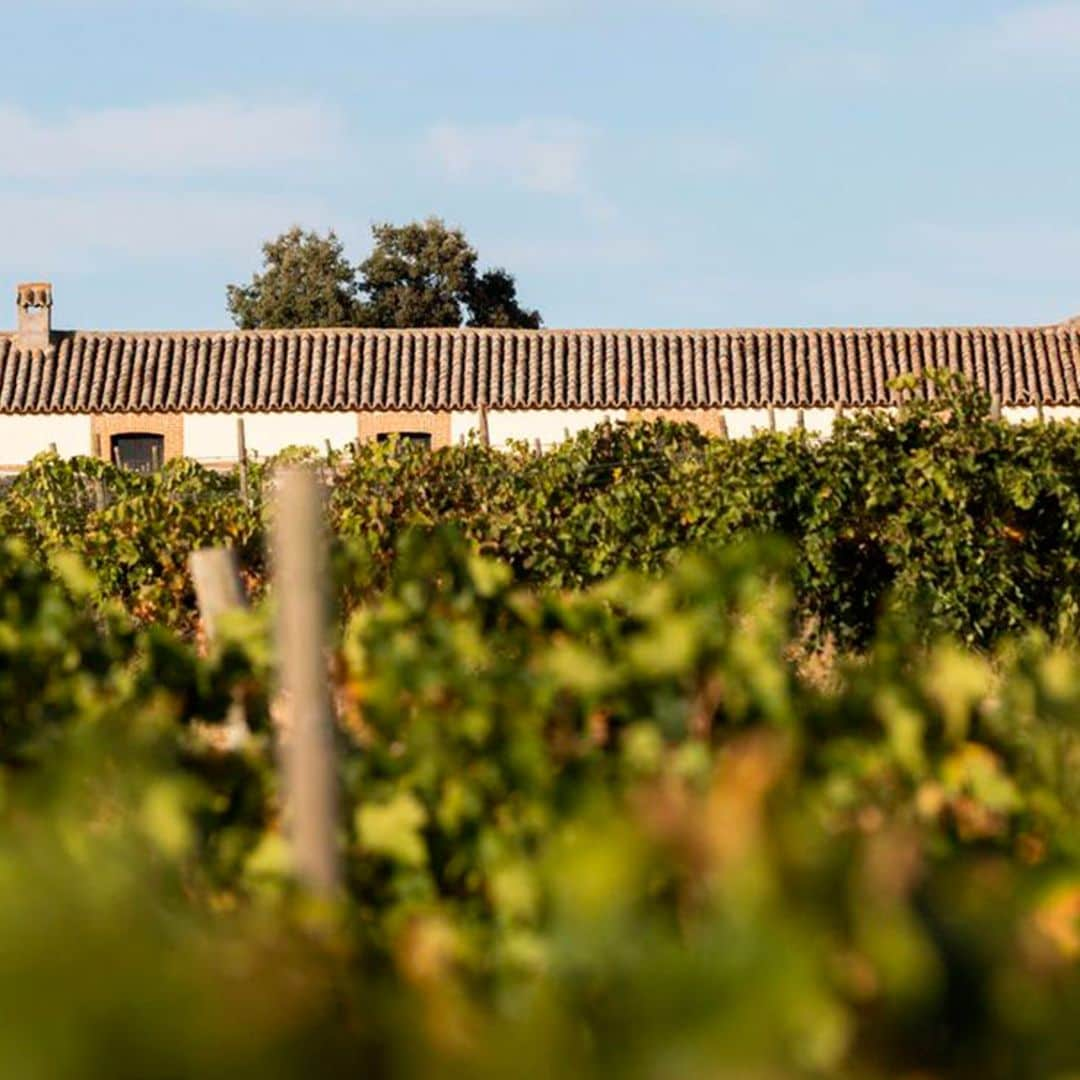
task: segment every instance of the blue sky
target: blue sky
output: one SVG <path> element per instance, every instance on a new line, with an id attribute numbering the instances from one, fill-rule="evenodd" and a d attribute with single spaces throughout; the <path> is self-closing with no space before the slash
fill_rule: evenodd
<path id="1" fill-rule="evenodd" d="M 247 280 L 259 264 L 261 241 L 294 224 L 338 231 L 356 261 L 366 253 L 371 222 L 439 215 L 464 228 L 487 263 L 504 265 L 517 275 L 521 296 L 553 326 L 685 326 L 1051 322 L 1080 311 L 1080 0 L 290 0 L 1 0 L 6 49 L 0 84 L 0 297 L 24 279 L 50 278 L 57 286 L 57 322 L 70 327 L 225 327 L 225 284 Z"/>

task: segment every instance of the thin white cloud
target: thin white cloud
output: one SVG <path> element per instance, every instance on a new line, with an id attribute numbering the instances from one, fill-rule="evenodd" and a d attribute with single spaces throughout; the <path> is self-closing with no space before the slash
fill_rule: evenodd
<path id="1" fill-rule="evenodd" d="M 1049 0 L 1049 2 L 1028 4 L 1001 14 L 993 24 L 990 34 L 990 46 L 996 50 L 1004 53 L 1052 56 L 1080 56 L 1080 0 Z"/>
<path id="2" fill-rule="evenodd" d="M 0 263 L 21 278 L 91 269 L 101 260 L 114 267 L 118 261 L 170 260 L 241 254 L 255 258 L 263 241 L 298 222 L 317 228 L 330 223 L 326 209 L 316 201 L 241 194 L 137 194 L 110 192 L 98 194 L 9 194 L 0 199 L 0 234 L 5 238 L 0 253 Z"/>
<path id="3" fill-rule="evenodd" d="M 1023 282 L 1070 279 L 1078 276 L 1076 254 L 1080 247 L 1080 227 L 1036 221 L 968 225 L 930 222 L 911 225 L 893 239 L 893 246 L 897 253 L 913 261 L 925 259 L 929 253 L 931 262 L 941 270 L 970 278 L 1012 280 Z"/>
<path id="4" fill-rule="evenodd" d="M 1080 287 L 1080 274 L 1075 253 L 1080 247 L 1080 228 L 1041 221 L 966 223 L 914 222 L 887 235 L 875 249 L 881 257 L 854 270 L 827 272 L 805 282 L 800 295 L 821 311 L 823 320 L 867 322 L 978 322 L 982 323 L 1053 322 L 1075 314 Z"/>
<path id="5" fill-rule="evenodd" d="M 514 124 L 483 126 L 444 124 L 430 129 L 423 141 L 422 152 L 449 180 L 462 183 L 508 186 L 530 192 L 558 195 L 582 194 L 588 142 L 585 129 L 573 122 L 526 120 Z"/>
<path id="6" fill-rule="evenodd" d="M 853 13 L 865 8 L 867 0 L 758 0 L 589 0 L 585 5 L 576 0 L 170 0 L 174 6 L 237 11 L 259 16 L 273 15 L 367 17 L 436 17 L 590 15 L 610 16 L 617 15 L 684 12 L 738 19 L 776 18 L 805 20 Z M 115 6 L 131 5 L 135 0 L 105 0 Z M 60 5 L 76 3 L 80 0 L 40 0 Z"/>
<path id="7" fill-rule="evenodd" d="M 216 175 L 299 164 L 329 158 L 342 140 L 337 114 L 315 105 L 270 105 L 224 101 L 73 112 L 58 119 L 45 119 L 20 106 L 0 104 L 0 178 L 67 178 L 90 175 L 169 176 Z"/>
<path id="8" fill-rule="evenodd" d="M 700 174 L 728 173 L 738 171 L 752 163 L 753 155 L 748 148 L 729 139 L 709 133 L 705 134 L 683 132 L 668 136 L 662 136 L 655 140 L 645 137 L 639 151 L 655 155 L 658 151 L 663 154 L 663 158 L 673 169 Z"/>
<path id="9" fill-rule="evenodd" d="M 231 10 L 260 16 L 273 15 L 365 17 L 446 17 L 475 16 L 518 16 L 541 15 L 569 9 L 568 0 L 187 0 L 187 6 L 206 9 Z"/>

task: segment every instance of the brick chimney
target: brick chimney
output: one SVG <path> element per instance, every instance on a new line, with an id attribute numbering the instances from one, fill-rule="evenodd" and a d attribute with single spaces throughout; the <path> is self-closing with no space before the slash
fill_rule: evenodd
<path id="1" fill-rule="evenodd" d="M 18 286 L 17 295 L 17 318 L 16 345 L 22 351 L 40 351 L 49 349 L 51 342 L 53 295 L 51 283 L 25 283 Z"/>

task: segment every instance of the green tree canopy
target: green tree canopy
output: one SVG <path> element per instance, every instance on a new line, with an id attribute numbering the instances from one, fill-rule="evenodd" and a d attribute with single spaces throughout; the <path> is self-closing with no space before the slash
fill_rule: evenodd
<path id="1" fill-rule="evenodd" d="M 333 230 L 325 237 L 295 227 L 263 245 L 264 269 L 246 286 L 227 286 L 228 310 L 240 329 L 268 329 L 298 327 L 326 327 L 354 325 L 356 316 L 358 287 L 356 272 L 345 257 L 343 246 Z"/>
<path id="2" fill-rule="evenodd" d="M 346 260 L 341 243 L 332 231 L 325 237 L 296 227 L 264 246 L 264 268 L 249 285 L 228 287 L 228 308 L 235 322 L 243 329 L 312 326 L 363 326 L 391 328 L 464 326 L 537 329 L 541 324 L 539 312 L 521 307 L 514 278 L 506 269 L 478 270 L 478 254 L 460 229 L 450 228 L 437 217 L 400 226 L 385 223 L 373 226 L 374 247 L 367 259 L 355 268 Z"/>

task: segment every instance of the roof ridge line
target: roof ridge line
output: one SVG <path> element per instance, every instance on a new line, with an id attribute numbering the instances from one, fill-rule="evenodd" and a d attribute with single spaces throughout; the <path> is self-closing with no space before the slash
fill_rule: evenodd
<path id="1" fill-rule="evenodd" d="M 446 334 L 467 336 L 518 335 L 533 336 L 568 336 L 594 334 L 611 334 L 633 336 L 657 335 L 812 334 L 950 333 L 991 332 L 1027 332 L 1076 328 L 1080 323 L 1079 317 L 1053 323 L 1033 324 L 982 324 L 847 326 L 840 325 L 818 326 L 650 327 L 631 328 L 609 327 L 555 328 L 530 329 L 457 327 L 433 328 L 306 327 L 257 329 L 126 330 L 73 328 L 53 330 L 54 335 L 112 338 L 275 337 L 305 334 L 323 336 L 347 334 L 367 334 L 393 336 Z M 0 330 L 0 338 L 17 338 L 17 331 Z"/>

